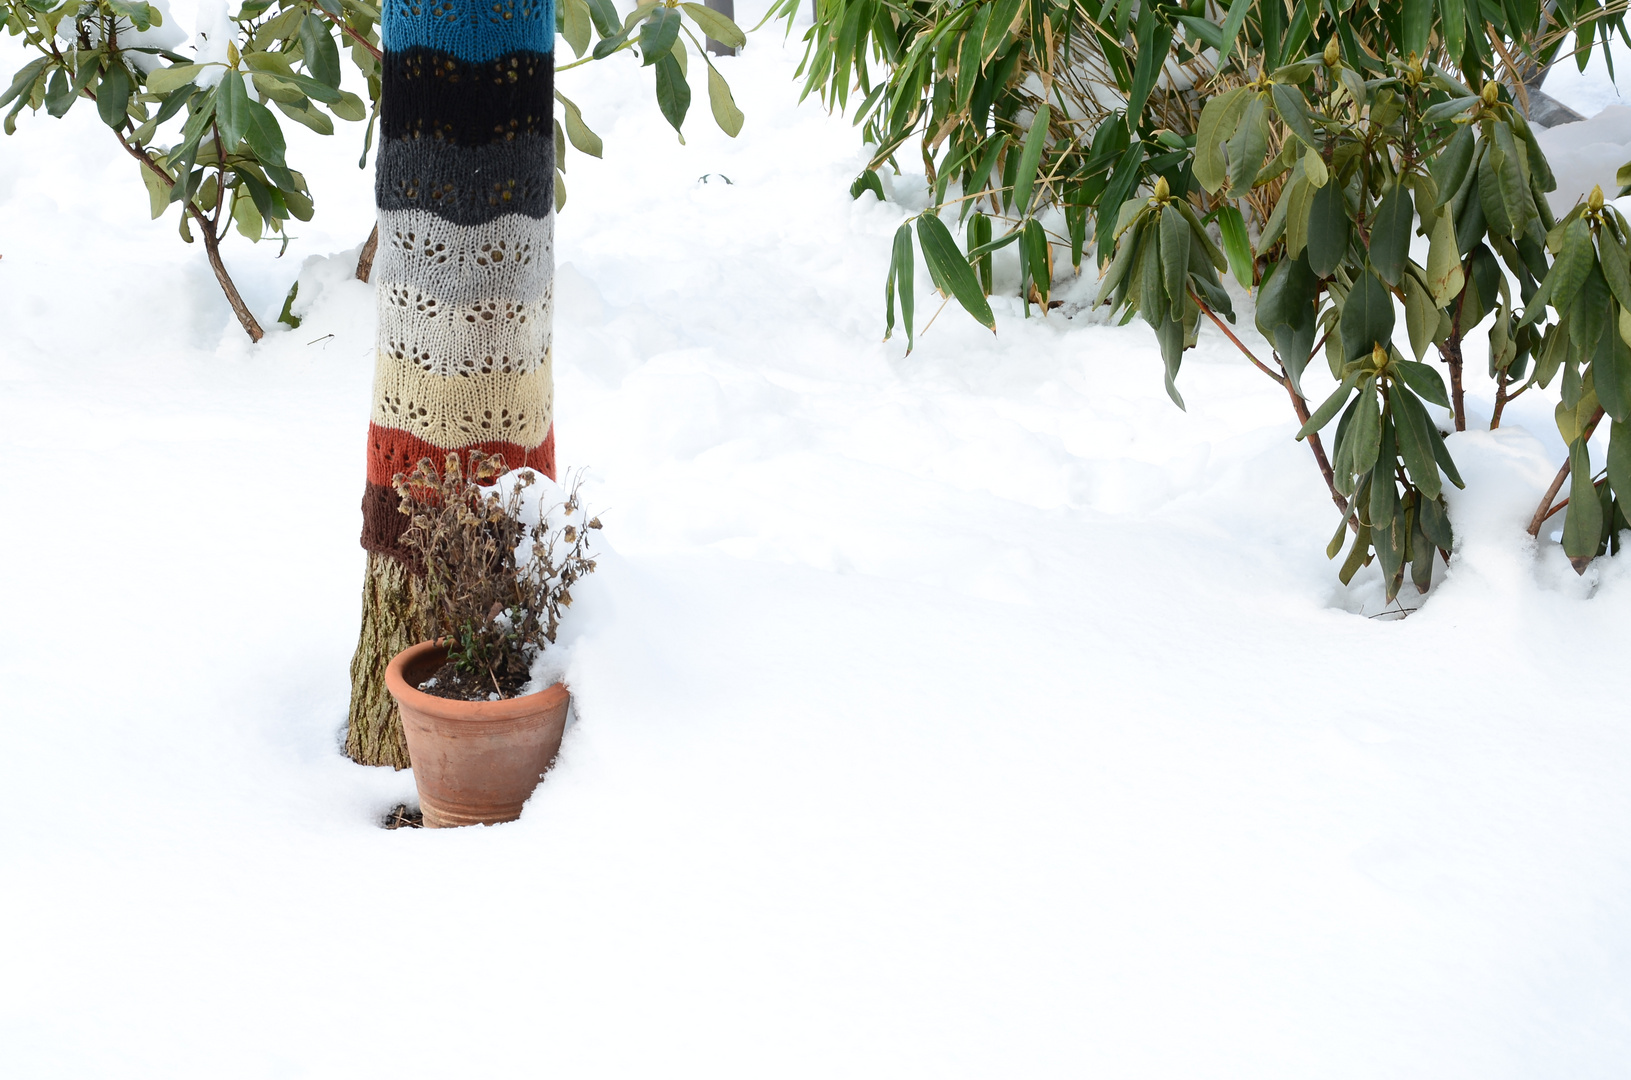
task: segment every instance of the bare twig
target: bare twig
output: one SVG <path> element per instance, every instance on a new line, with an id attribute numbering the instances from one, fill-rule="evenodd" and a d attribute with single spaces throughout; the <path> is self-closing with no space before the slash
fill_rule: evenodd
<path id="1" fill-rule="evenodd" d="M 1300 426 L 1307 424 L 1311 414 L 1287 375 L 1274 372 L 1255 356 L 1211 308 L 1191 291 L 1190 295 L 1200 309 L 1246 357 L 1250 362 L 1266 375 L 1282 385 L 1288 393 Z M 1311 432 L 1306 439 L 1336 506 L 1346 515 L 1349 508 L 1348 500 L 1335 488 L 1334 473 L 1317 432 Z M 1352 521 L 1350 527 L 1357 530 L 1357 521 Z"/>
<path id="2" fill-rule="evenodd" d="M 219 240 L 213 224 L 189 198 L 184 204 L 183 213 L 190 214 L 203 234 L 206 253 L 215 277 L 240 324 L 254 343 L 264 338 L 264 331 L 246 304 L 226 269 L 219 252 Z M 130 143 L 119 130 L 110 129 L 123 149 L 157 177 L 169 188 L 173 188 L 176 181 L 144 151 Z M 83 94 L 95 101 L 94 95 L 87 90 Z"/>
<path id="3" fill-rule="evenodd" d="M 1532 537 L 1537 537 L 1544 521 L 1562 507 L 1552 507 L 1552 502 L 1571 472 L 1571 462 L 1566 458 L 1540 502 L 1527 529 L 1528 534 Z M 1582 432 L 1581 439 L 1589 441 L 1596 427 L 1606 411 L 1600 406 Z"/>
<path id="4" fill-rule="evenodd" d="M 361 46 L 373 56 L 376 61 L 382 59 L 382 51 L 357 32 L 331 13 L 324 9 L 320 5 L 316 5 L 315 9 L 328 18 L 348 37 Z"/>

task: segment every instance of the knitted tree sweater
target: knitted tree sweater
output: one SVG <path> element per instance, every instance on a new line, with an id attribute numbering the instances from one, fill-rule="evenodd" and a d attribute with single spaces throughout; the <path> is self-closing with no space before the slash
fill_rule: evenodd
<path id="1" fill-rule="evenodd" d="M 399 541 L 408 520 L 399 513 L 391 479 L 428 455 L 439 464 L 449 450 L 502 453 L 512 467 L 528 466 L 555 476 L 551 360 L 553 248 L 553 52 L 555 20 L 552 0 L 387 0 L 382 9 L 381 141 L 376 163 L 379 244 L 374 270 L 378 314 L 377 355 L 369 436 L 362 544 L 367 550 L 403 556 Z"/>

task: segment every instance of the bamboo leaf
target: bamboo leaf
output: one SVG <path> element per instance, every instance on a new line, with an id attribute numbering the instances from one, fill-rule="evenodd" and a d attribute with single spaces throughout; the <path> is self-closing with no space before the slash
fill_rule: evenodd
<path id="1" fill-rule="evenodd" d="M 1221 32 L 1222 46 L 1216 63 L 1220 70 L 1232 51 L 1232 47 L 1244 24 L 1246 17 L 1252 6 L 1252 0 L 1232 0 Z"/>
<path id="2" fill-rule="evenodd" d="M 979 250 L 991 241 L 992 227 L 991 220 L 983 213 L 976 211 L 969 217 L 966 228 L 966 243 L 969 259 L 975 265 L 982 291 L 988 297 L 992 291 L 993 262 L 990 253 Z M 875 177 L 874 173 L 867 174 Z"/>
<path id="3" fill-rule="evenodd" d="M 1463 0 L 1440 0 L 1441 21 L 1440 26 L 1446 50 L 1452 62 L 1458 66 L 1462 64 L 1465 46 L 1467 25 Z"/>
<path id="4" fill-rule="evenodd" d="M 988 303 L 971 266 L 956 246 L 955 241 L 944 223 L 931 212 L 917 218 L 917 230 L 919 243 L 932 274 L 945 282 L 953 296 L 967 312 L 988 328 L 995 330 L 995 320 Z"/>
<path id="5" fill-rule="evenodd" d="M 1403 52 L 1407 55 L 1414 54 L 1417 58 L 1426 56 L 1430 29 L 1433 19 L 1435 6 L 1434 0 L 1404 0 L 1402 25 L 1403 33 Z"/>
<path id="6" fill-rule="evenodd" d="M 1038 109 L 1023 144 L 1014 186 L 1013 204 L 1017 212 L 1022 215 L 1028 212 L 1037 169 L 1046 144 L 1051 108 L 1044 102 Z"/>
<path id="7" fill-rule="evenodd" d="M 1026 274 L 1038 292 L 1045 309 L 1051 293 L 1052 277 L 1052 262 L 1050 246 L 1042 226 L 1034 217 L 1024 222 L 1022 240 Z M 983 297 L 989 292 L 982 286 L 980 292 Z"/>
<path id="8" fill-rule="evenodd" d="M 1137 40 L 1138 49 L 1136 64 L 1127 106 L 1127 115 L 1132 118 L 1141 117 L 1149 95 L 1166 62 L 1172 37 L 1172 28 L 1163 20 L 1156 17 L 1154 4 L 1140 10 Z M 1246 0 L 1235 0 L 1237 4 Z"/>
<path id="9" fill-rule="evenodd" d="M 907 356 L 911 352 L 914 341 L 913 321 L 915 296 L 914 276 L 915 260 L 910 223 L 903 223 L 896 232 L 892 246 L 892 256 L 886 291 L 888 315 L 885 340 L 891 335 L 894 324 L 894 301 L 898 290 L 902 324 L 908 339 Z"/>

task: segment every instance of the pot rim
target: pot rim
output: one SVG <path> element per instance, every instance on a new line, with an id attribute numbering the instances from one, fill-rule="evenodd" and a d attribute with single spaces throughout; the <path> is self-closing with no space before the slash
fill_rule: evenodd
<path id="1" fill-rule="evenodd" d="M 399 704 L 406 704 L 420 712 L 455 721 L 483 722 L 519 720 L 565 704 L 570 696 L 565 684 L 558 682 L 531 694 L 498 700 L 471 701 L 442 697 L 426 693 L 409 683 L 404 676 L 405 667 L 432 652 L 447 652 L 444 640 L 420 642 L 398 653 L 389 663 L 386 670 L 387 689 Z"/>

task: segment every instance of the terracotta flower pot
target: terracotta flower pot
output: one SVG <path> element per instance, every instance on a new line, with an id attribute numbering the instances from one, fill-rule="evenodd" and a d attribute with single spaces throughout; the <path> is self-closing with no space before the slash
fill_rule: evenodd
<path id="1" fill-rule="evenodd" d="M 446 646 L 426 641 L 406 649 L 393 658 L 386 671 L 387 687 L 399 706 L 426 828 L 513 821 L 559 751 L 570 696 L 563 683 L 555 684 L 538 693 L 497 701 L 461 701 L 420 692 L 416 687 L 446 662 Z"/>

